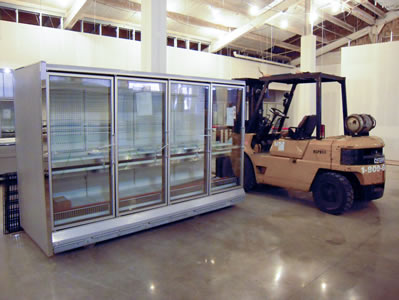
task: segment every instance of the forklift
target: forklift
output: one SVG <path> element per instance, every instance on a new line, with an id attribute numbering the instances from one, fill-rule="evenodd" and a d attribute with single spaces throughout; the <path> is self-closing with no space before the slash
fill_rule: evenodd
<path id="1" fill-rule="evenodd" d="M 385 182 L 385 158 L 383 153 L 384 141 L 380 138 L 368 134 L 376 125 L 375 119 L 371 115 L 361 114 L 347 115 L 347 104 L 345 78 L 323 73 L 313 73 L 307 72 L 303 73 L 266 76 L 259 79 L 244 79 L 247 85 L 246 99 L 249 110 L 249 117 L 245 127 L 244 164 L 244 188 L 247 192 L 251 190 L 258 184 L 264 184 L 308 192 L 312 192 L 315 204 L 321 211 L 332 214 L 339 215 L 351 208 L 355 200 L 373 200 L 383 197 Z M 322 84 L 333 82 L 338 83 L 341 88 L 344 134 L 341 136 L 325 137 L 325 126 L 322 122 Z M 296 88 L 300 84 L 316 84 L 316 115 L 305 115 L 298 126 L 283 130 Z M 271 108 L 269 116 L 264 117 L 263 104 L 269 93 L 269 87 L 271 83 L 277 83 L 290 85 L 290 91 L 284 94 L 283 109 Z"/>

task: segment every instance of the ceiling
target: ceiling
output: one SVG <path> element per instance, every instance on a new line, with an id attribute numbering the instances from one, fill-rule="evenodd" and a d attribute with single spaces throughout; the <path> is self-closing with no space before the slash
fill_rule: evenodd
<path id="1" fill-rule="evenodd" d="M 176 0 L 167 0 L 167 9 L 168 13 L 167 26 L 168 34 L 178 37 L 182 37 L 210 44 L 210 51 L 215 52 L 226 47 L 259 54 L 279 54 L 280 58 L 286 58 L 286 62 L 296 59 L 300 56 L 300 36 L 304 34 L 305 22 L 305 0 Z M 388 10 L 379 3 L 388 3 L 392 6 L 393 0 L 381 0 L 377 2 L 365 0 L 313 0 L 311 12 L 308 16 L 313 20 L 313 32 L 317 37 L 319 49 L 340 41 L 346 42 L 356 37 L 356 33 L 367 27 L 371 27 L 386 19 Z M 70 28 L 78 19 L 90 19 L 140 30 L 141 16 L 141 0 L 11 0 L 0 1 L 0 5 L 11 5 L 21 8 L 56 14 L 71 19 Z M 231 33 L 238 29 L 245 29 L 244 33 L 236 37 Z"/>
<path id="2" fill-rule="evenodd" d="M 380 5 L 388 10 L 398 10 L 399 8 L 399 1 L 395 0 L 377 0 L 377 1 Z"/>

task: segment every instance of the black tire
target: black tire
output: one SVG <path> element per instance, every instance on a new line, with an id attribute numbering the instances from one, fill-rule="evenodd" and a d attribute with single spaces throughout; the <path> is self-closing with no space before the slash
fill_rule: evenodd
<path id="1" fill-rule="evenodd" d="M 316 206 L 322 211 L 331 214 L 337 215 L 341 214 L 351 208 L 353 204 L 354 200 L 354 190 L 350 181 L 344 176 L 338 173 L 332 172 L 327 172 L 318 175 L 314 183 L 312 188 L 313 196 Z"/>
<path id="2" fill-rule="evenodd" d="M 253 166 L 251 161 L 247 155 L 244 155 L 244 189 L 247 193 L 248 192 L 254 189 L 256 185 L 256 179 Z"/>

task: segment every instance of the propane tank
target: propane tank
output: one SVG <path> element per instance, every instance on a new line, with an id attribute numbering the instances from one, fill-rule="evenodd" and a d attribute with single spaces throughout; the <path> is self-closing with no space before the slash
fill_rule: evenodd
<path id="1" fill-rule="evenodd" d="M 367 135 L 376 125 L 376 121 L 371 115 L 365 114 L 352 114 L 345 119 L 345 127 L 349 133 L 349 134 L 354 135 Z"/>

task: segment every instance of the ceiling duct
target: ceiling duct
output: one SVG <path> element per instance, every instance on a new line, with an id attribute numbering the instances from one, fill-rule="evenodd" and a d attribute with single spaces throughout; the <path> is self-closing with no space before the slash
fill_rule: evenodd
<path id="1" fill-rule="evenodd" d="M 397 0 L 376 0 L 380 5 L 390 11 L 393 10 L 399 10 L 399 1 Z"/>

